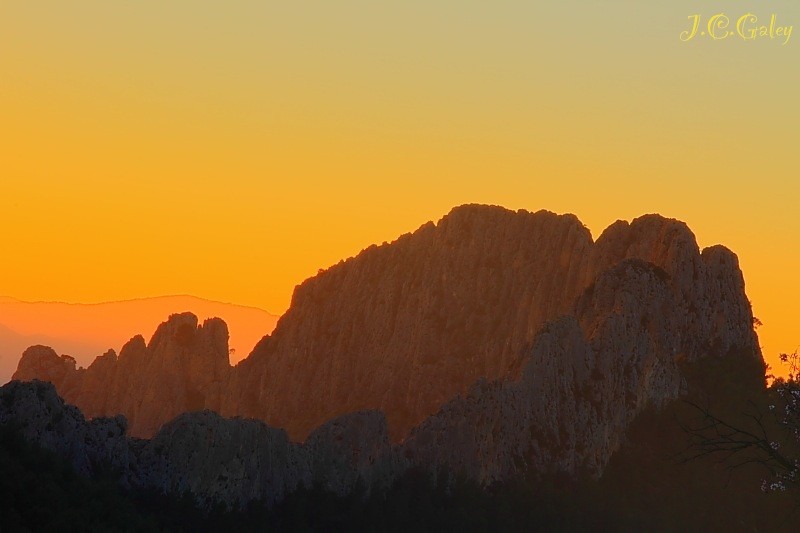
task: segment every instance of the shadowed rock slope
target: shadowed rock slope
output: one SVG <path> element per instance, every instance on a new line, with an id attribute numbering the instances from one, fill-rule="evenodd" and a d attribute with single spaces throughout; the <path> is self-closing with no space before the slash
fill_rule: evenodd
<path id="1" fill-rule="evenodd" d="M 548 323 L 537 336 L 519 377 L 477 382 L 466 395 L 454 398 L 416 428 L 404 442 L 405 456 L 424 468 L 446 467 L 487 484 L 510 480 L 529 472 L 561 472 L 599 476 L 613 453 L 620 447 L 633 420 L 648 407 L 659 409 L 686 392 L 686 381 L 681 369 L 682 363 L 696 360 L 697 339 L 686 335 L 692 326 L 700 329 L 706 342 L 703 353 L 753 357 L 757 352 L 746 329 L 744 338 L 737 338 L 738 331 L 727 329 L 719 314 L 700 318 L 689 311 L 691 306 L 670 282 L 670 276 L 656 266 L 637 259 L 628 259 L 603 273 L 577 301 L 572 314 Z"/>
<path id="2" fill-rule="evenodd" d="M 517 434 L 507 459 L 544 445 L 541 440 L 521 436 L 535 412 L 538 423 L 553 433 L 555 417 L 571 412 L 605 435 L 603 447 L 611 449 L 618 443 L 617 431 L 644 405 L 679 395 L 681 379 L 675 362 L 739 350 L 760 357 L 752 325 L 752 315 L 735 255 L 721 246 L 700 251 L 690 230 L 681 222 L 652 215 L 613 224 L 595 241 L 576 217 L 545 212 L 514 212 L 498 207 L 470 205 L 456 208 L 435 225 L 431 222 L 391 243 L 372 247 L 302 283 L 295 291 L 290 309 L 247 358 L 234 368 L 228 366 L 225 324 L 214 319 L 199 326 L 193 315 L 175 315 L 162 325 L 147 345 L 137 336 L 116 355 L 109 352 L 86 369 L 75 369 L 74 362 L 42 347 L 30 348 L 22 358 L 15 378 L 51 380 L 65 400 L 78 406 L 90 417 L 122 413 L 129 418 L 132 435 L 148 437 L 179 412 L 207 408 L 229 416 L 253 417 L 286 429 L 293 440 L 304 440 L 320 423 L 346 413 L 377 408 L 385 413 L 394 442 L 410 436 L 409 454 L 430 460 L 454 462 L 427 449 L 425 442 L 456 434 L 448 418 L 465 420 L 466 412 L 481 412 L 457 442 L 484 447 L 481 419 L 500 424 L 486 409 L 515 409 L 524 420 L 506 413 L 500 419 L 513 420 Z M 563 461 L 601 463 L 607 452 L 597 450 Z M 593 402 L 612 402 L 591 412 L 573 399 L 580 390 Z M 480 378 L 497 397 L 492 401 L 472 387 Z M 487 467 L 487 480 L 509 471 L 508 465 Z M 555 449 L 578 438 L 565 435 L 547 445 Z M 598 391 L 589 386 L 596 381 L 604 384 Z"/>
<path id="3" fill-rule="evenodd" d="M 13 381 L 0 388 L 0 425 L 14 428 L 25 439 L 64 457 L 84 476 L 109 467 L 118 475 L 123 486 L 153 489 L 161 493 L 175 495 L 191 494 L 201 505 L 210 506 L 218 502 L 234 509 L 256 500 L 272 504 L 298 488 L 311 488 L 315 483 L 336 494 L 347 494 L 355 490 L 357 484 L 370 491 L 388 488 L 402 468 L 401 461 L 394 447 L 389 444 L 385 418 L 378 412 L 353 413 L 319 427 L 306 444 L 292 443 L 284 430 L 272 428 L 257 420 L 225 419 L 210 411 L 184 413 L 163 426 L 151 440 L 131 438 L 126 434 L 127 424 L 124 417 L 85 419 L 79 409 L 66 403 L 57 394 L 52 384 L 36 380 L 29 382 Z"/>

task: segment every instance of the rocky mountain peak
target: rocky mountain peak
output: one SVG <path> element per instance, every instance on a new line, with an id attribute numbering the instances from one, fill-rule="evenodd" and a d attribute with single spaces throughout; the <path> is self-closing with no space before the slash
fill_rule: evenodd
<path id="1" fill-rule="evenodd" d="M 588 229 L 573 215 L 508 210 L 498 206 L 466 205 L 455 208 L 435 224 L 430 222 L 390 243 L 371 247 L 303 282 L 295 291 L 291 305 L 272 334 L 258 344 L 248 358 L 232 369 L 229 365 L 226 324 L 217 318 L 200 323 L 191 313 L 173 315 L 159 327 L 147 345 L 137 336 L 123 348 L 118 359 L 91 366 L 86 372 L 19 369 L 19 376 L 53 379 L 62 395 L 92 416 L 122 413 L 129 418 L 133 436 L 150 436 L 168 419 L 185 410 L 210 409 L 227 416 L 248 416 L 285 429 L 293 440 L 302 441 L 324 422 L 354 412 L 379 410 L 385 413 L 391 440 L 396 442 L 458 395 L 467 395 L 477 380 L 521 379 L 538 333 L 545 325 L 565 316 L 573 316 L 590 343 L 617 341 L 592 338 L 594 329 L 607 322 L 610 301 L 650 310 L 639 318 L 643 324 L 669 324 L 672 331 L 682 332 L 677 354 L 689 358 L 711 354 L 722 355 L 735 348 L 759 353 L 750 308 L 735 255 L 720 246 L 700 252 L 693 232 L 682 222 L 652 214 L 610 225 L 594 243 Z M 669 294 L 667 301 L 686 307 L 680 315 L 667 317 L 645 302 L 617 301 L 638 294 L 651 301 L 660 290 Z M 637 293 L 618 288 L 644 278 L 657 280 Z M 49 357 L 51 367 L 68 368 Z M 615 276 L 626 284 L 613 283 Z"/>
<path id="2" fill-rule="evenodd" d="M 484 484 L 507 481 L 531 472 L 601 473 L 621 444 L 632 421 L 649 407 L 660 408 L 685 393 L 687 385 L 681 366 L 705 357 L 761 358 L 751 312 L 736 254 L 719 245 L 701 251 L 686 224 L 653 214 L 611 225 L 595 242 L 575 216 L 513 211 L 491 206 L 461 206 L 439 221 L 335 265 L 297 287 L 291 306 L 271 336 L 265 338 L 246 360 L 231 369 L 227 356 L 227 327 L 217 318 L 200 323 L 192 314 L 171 315 L 146 345 L 140 336 L 129 341 L 117 359 L 110 352 L 84 370 L 42 347 L 33 347 L 20 363 L 18 376 L 50 378 L 66 400 L 79 406 L 89 419 L 122 412 L 128 419 L 133 437 L 155 437 L 136 452 L 134 483 L 239 505 L 256 498 L 275 498 L 301 485 L 317 484 L 342 495 L 359 485 L 386 486 L 411 465 L 431 472 L 456 471 Z"/>
<path id="3" fill-rule="evenodd" d="M 223 359 L 227 362 L 228 354 L 228 343 L 229 335 L 226 323 L 220 318 L 208 318 L 200 325 L 197 316 L 190 312 L 172 315 L 158 327 L 147 346 L 148 351 L 174 355 L 185 353 L 195 357 L 207 356 L 213 359 Z"/>
<path id="4" fill-rule="evenodd" d="M 57 356 L 53 350 L 45 347 L 31 347 L 23 357 L 13 379 L 26 380 L 37 378 L 52 382 L 67 401 L 79 406 L 88 418 L 125 414 L 130 422 L 131 434 L 135 436 L 152 436 L 163 423 L 181 412 L 207 408 L 218 409 L 230 369 L 228 349 L 228 332 L 226 324 L 219 318 L 210 318 L 199 324 L 196 316 L 191 313 L 173 314 L 159 326 L 147 345 L 141 335 L 135 335 L 122 349 L 118 358 L 112 350 L 97 359 L 86 369 L 76 370 L 74 359 L 68 356 Z"/>
<path id="5" fill-rule="evenodd" d="M 76 371 L 76 363 L 75 359 L 67 355 L 63 355 L 59 356 L 52 348 L 45 346 L 37 345 L 30 347 L 24 351 L 19 362 L 17 371 L 14 376 L 14 379 L 23 380 L 28 380 L 39 379 L 44 381 L 57 382 L 61 382 L 66 375 Z"/>
<path id="6" fill-rule="evenodd" d="M 138 357 L 138 354 L 144 354 L 147 350 L 147 345 L 144 338 L 141 334 L 137 334 L 124 344 L 120 352 L 119 359 L 125 359 L 131 357 Z"/>

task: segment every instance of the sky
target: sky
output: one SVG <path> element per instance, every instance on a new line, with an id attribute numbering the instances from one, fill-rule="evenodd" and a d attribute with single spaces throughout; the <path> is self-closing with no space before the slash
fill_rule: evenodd
<path id="1" fill-rule="evenodd" d="M 283 313 L 295 286 L 324 267 L 439 218 L 456 205 L 473 202 L 576 214 L 597 236 L 611 222 L 653 212 L 687 221 L 702 246 L 722 243 L 738 253 L 755 313 L 765 324 L 758 330 L 767 361 L 776 366 L 778 354 L 800 347 L 795 308 L 800 300 L 800 148 L 798 87 L 800 80 L 800 4 L 794 1 L 579 2 L 387 0 L 383 2 L 119 1 L 53 2 L 0 0 L 0 222 L 3 254 L 0 263 L 0 293 L 20 299 L 87 303 L 183 293 Z M 679 39 L 697 13 L 703 22 L 721 12 L 733 20 L 752 12 L 761 23 L 798 26 L 790 39 Z"/>

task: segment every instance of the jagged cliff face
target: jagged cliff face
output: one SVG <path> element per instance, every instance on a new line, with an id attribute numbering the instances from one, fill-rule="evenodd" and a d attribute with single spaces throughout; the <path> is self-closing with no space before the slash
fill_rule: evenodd
<path id="1" fill-rule="evenodd" d="M 465 206 L 454 210 L 436 225 L 429 224 L 391 244 L 368 249 L 355 258 L 334 267 L 298 287 L 291 306 L 271 337 L 267 338 L 234 370 L 230 394 L 222 407 L 224 414 L 253 416 L 288 429 L 293 438 L 303 439 L 313 427 L 338 414 L 373 407 L 387 412 L 392 437 L 399 439 L 456 394 L 463 394 L 478 378 L 518 377 L 536 334 L 544 323 L 566 314 L 578 315 L 592 336 L 592 308 L 574 308 L 575 301 L 602 273 L 627 259 L 640 259 L 661 268 L 671 280 L 665 290 L 683 307 L 682 319 L 672 330 L 683 337 L 680 356 L 690 358 L 712 353 L 723 353 L 733 345 L 757 351 L 750 310 L 735 256 L 722 247 L 710 248 L 701 255 L 693 234 L 684 223 L 653 215 L 611 225 L 594 244 L 588 231 L 574 216 L 510 211 L 489 206 Z M 667 319 L 655 311 L 650 318 L 655 324 Z M 606 312 L 605 301 L 598 302 L 596 312 Z"/>
<path id="2" fill-rule="evenodd" d="M 505 375 L 516 368 L 541 324 L 567 311 L 585 283 L 584 268 L 592 243 L 590 234 L 574 216 L 559 216 L 544 211 L 533 214 L 485 206 L 469 206 L 455 210 L 435 225 L 428 224 L 390 244 L 373 247 L 303 283 L 296 289 L 291 306 L 271 337 L 266 338 L 234 372 L 230 396 L 223 406 L 223 413 L 257 417 L 286 428 L 294 438 L 302 439 L 315 427 L 333 416 L 362 409 L 378 408 L 387 413 L 393 438 L 401 438 L 417 423 L 481 376 L 493 379 Z"/>
<path id="3" fill-rule="evenodd" d="M 660 349 L 666 360 L 725 354 L 732 347 L 758 354 L 751 313 L 735 256 L 721 246 L 699 251 L 693 233 L 682 223 L 654 215 L 612 225 L 596 241 L 574 216 L 509 211 L 498 207 L 464 206 L 453 210 L 436 225 L 428 224 L 388 245 L 374 246 L 304 282 L 296 289 L 292 304 L 271 336 L 265 337 L 248 358 L 233 369 L 228 366 L 225 325 L 214 319 L 199 327 L 193 315 L 176 315 L 161 326 L 146 347 L 141 337 L 133 338 L 117 357 L 109 352 L 85 370 L 74 370 L 74 363 L 40 347 L 27 352 L 21 361 L 15 379 L 45 378 L 55 383 L 60 393 L 90 416 L 126 414 L 134 436 L 152 436 L 161 425 L 183 411 L 208 408 L 229 416 L 255 417 L 287 430 L 293 440 L 304 440 L 313 429 L 333 417 L 369 408 L 385 411 L 391 437 L 396 442 L 457 395 L 465 395 L 477 379 L 518 381 L 534 366 L 538 375 L 554 364 L 550 354 L 530 358 L 535 337 L 545 323 L 566 315 L 576 318 L 583 339 L 591 345 L 597 372 L 607 376 L 626 336 L 635 335 L 641 351 Z M 603 275 L 631 258 L 656 266 L 664 287 L 633 292 L 599 291 Z M 612 319 L 622 306 L 644 305 L 655 298 L 663 303 L 623 331 Z M 639 338 L 643 335 L 659 335 L 650 345 Z M 672 380 L 667 394 L 677 394 Z"/>
<path id="4" fill-rule="evenodd" d="M 584 471 L 598 476 L 624 438 L 628 425 L 647 405 L 660 406 L 680 396 L 685 387 L 680 363 L 739 352 L 761 358 L 737 257 L 721 245 L 700 251 L 690 230 L 680 222 L 653 215 L 612 225 L 593 243 L 586 229 L 572 216 L 508 211 L 494 207 L 466 206 L 392 244 L 373 247 L 305 282 L 297 289 L 290 310 L 247 359 L 234 368 L 228 367 L 225 325 L 216 319 L 199 326 L 192 315 L 175 315 L 162 325 L 147 346 L 136 336 L 117 356 L 109 352 L 87 369 L 76 370 L 74 361 L 39 346 L 26 351 L 15 378 L 51 380 L 61 394 L 91 417 L 124 413 L 129 419 L 133 436 L 156 436 L 145 444 L 133 442 L 127 449 L 130 483 L 236 504 L 260 498 L 278 499 L 288 490 L 315 483 L 343 495 L 357 486 L 384 487 L 412 464 L 433 471 L 445 466 L 484 483 L 510 479 L 531 471 Z M 202 409 L 263 419 L 280 430 L 255 421 L 227 420 L 210 413 L 183 414 L 155 434 L 161 425 L 182 411 Z"/>
<path id="5" fill-rule="evenodd" d="M 195 315 L 186 313 L 173 316 L 160 326 L 147 345 L 141 336 L 136 336 L 125 345 L 117 356 L 113 350 L 96 359 L 87 369 L 75 369 L 75 360 L 67 356 L 60 357 L 50 348 L 39 346 L 31 347 L 24 353 L 13 379 L 20 380 L 40 379 L 54 383 L 63 398 L 80 408 L 88 418 L 124 414 L 129 421 L 132 436 L 150 437 L 167 421 L 184 412 L 206 409 L 217 409 L 221 402 L 230 370 L 228 359 L 228 332 L 225 323 L 219 319 L 209 319 L 199 326 Z"/>
<path id="6" fill-rule="evenodd" d="M 415 464 L 445 466 L 486 483 L 511 479 L 525 471 L 557 471 L 598 475 L 624 439 L 627 426 L 648 406 L 661 406 L 679 396 L 686 386 L 679 367 L 694 339 L 683 337 L 682 324 L 692 319 L 688 304 L 674 291 L 667 273 L 649 263 L 629 258 L 602 274 L 576 303 L 573 314 L 549 323 L 538 335 L 519 379 L 478 382 L 465 397 L 455 398 L 413 430 L 404 444 Z M 709 337 L 710 343 L 723 345 L 731 340 L 726 330 L 721 336 Z M 714 324 L 706 322 L 707 329 L 713 329 Z"/>
<path id="7" fill-rule="evenodd" d="M 387 488 L 406 466 L 395 447 L 389 443 L 385 417 L 379 412 L 353 413 L 323 425 L 304 444 L 292 443 L 284 430 L 270 427 L 258 420 L 225 419 L 210 411 L 185 413 L 164 425 L 151 440 L 131 439 L 126 434 L 127 424 L 124 417 L 86 419 L 76 407 L 66 404 L 57 394 L 52 384 L 36 380 L 29 382 L 13 381 L 0 388 L 0 424 L 19 428 L 25 438 L 68 459 L 81 474 L 88 475 L 109 465 L 117 471 L 124 486 L 148 488 L 177 496 L 192 494 L 200 504 L 210 505 L 221 503 L 230 508 L 240 508 L 255 500 L 273 503 L 280 500 L 290 491 L 317 486 L 340 495 L 348 494 L 357 488 L 368 491 Z"/>

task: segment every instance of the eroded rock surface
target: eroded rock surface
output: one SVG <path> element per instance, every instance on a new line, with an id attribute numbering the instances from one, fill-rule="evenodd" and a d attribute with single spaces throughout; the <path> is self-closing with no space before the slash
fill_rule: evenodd
<path id="1" fill-rule="evenodd" d="M 125 473 L 124 482 L 178 494 L 188 490 L 203 502 L 219 501 L 235 507 L 257 499 L 273 502 L 299 487 L 320 486 L 339 495 L 386 488 L 411 465 L 437 473 L 444 467 L 486 484 L 548 470 L 599 475 L 622 441 L 631 422 L 648 406 L 662 406 L 684 393 L 683 362 L 735 354 L 761 357 L 737 256 L 720 245 L 700 251 L 690 230 L 683 223 L 653 215 L 611 225 L 595 242 L 575 217 L 511 211 L 493 207 L 467 206 L 391 244 L 373 247 L 298 286 L 290 310 L 244 362 L 232 369 L 228 364 L 225 324 L 215 319 L 200 325 L 192 314 L 173 315 L 146 344 L 140 336 L 130 340 L 119 356 L 109 351 L 86 369 L 76 369 L 74 360 L 44 347 L 30 347 L 20 362 L 16 379 L 44 378 L 54 383 L 63 397 L 79 406 L 91 421 L 41 383 L 12 383 L 0 390 L 0 422 L 20 424 L 27 437 L 67 456 L 85 473 L 97 461 L 110 461 Z M 117 412 L 129 416 L 132 436 L 154 436 L 149 440 L 129 439 L 124 418 L 100 418 Z M 256 419 L 226 418 L 207 410 Z"/>
<path id="2" fill-rule="evenodd" d="M 88 418 L 124 414 L 129 422 L 132 436 L 151 437 L 167 421 L 184 412 L 205 409 L 219 409 L 230 371 L 228 356 L 228 334 L 226 324 L 221 319 L 208 319 L 201 326 L 193 314 L 185 313 L 172 316 L 158 328 L 148 344 L 138 334 L 122 348 L 119 357 L 112 350 L 97 359 L 87 368 L 75 369 L 75 360 L 67 356 L 59 356 L 51 349 L 39 346 L 30 348 L 23 354 L 13 380 L 41 379 L 54 383 L 61 396 L 70 403 L 78 406 Z"/>
<path id="3" fill-rule="evenodd" d="M 184 413 L 163 426 L 151 440 L 131 438 L 126 434 L 127 423 L 124 417 L 85 419 L 79 409 L 64 402 L 51 383 L 36 381 L 25 382 L 13 381 L 0 388 L 0 424 L 16 427 L 26 439 L 61 455 L 70 461 L 80 474 L 89 475 L 110 465 L 119 475 L 124 486 L 146 488 L 177 496 L 192 494 L 201 505 L 223 504 L 230 508 L 242 508 L 250 501 L 262 501 L 272 504 L 298 488 L 311 488 L 316 485 L 341 496 L 348 494 L 357 488 L 365 494 L 388 487 L 406 466 L 388 439 L 385 419 L 381 413 L 356 413 L 330 422 L 316 431 L 307 444 L 292 443 L 284 430 L 270 427 L 256 419 L 226 419 L 210 411 Z"/>
<path id="4" fill-rule="evenodd" d="M 655 324 L 670 319 L 673 334 L 681 336 L 681 355 L 688 358 L 725 353 L 733 346 L 757 352 L 750 307 L 735 255 L 720 246 L 701 251 L 686 224 L 653 214 L 611 225 L 594 244 L 588 231 L 574 216 L 509 211 L 498 207 L 464 206 L 455 209 L 436 225 L 428 224 L 390 244 L 372 247 L 298 286 L 291 306 L 273 334 L 259 344 L 249 358 L 236 366 L 222 412 L 257 417 L 287 429 L 293 438 L 304 439 L 310 430 L 333 416 L 368 408 L 385 411 L 393 440 L 399 440 L 456 394 L 464 394 L 477 379 L 517 378 L 525 365 L 535 336 L 544 323 L 570 313 L 580 319 L 588 337 L 594 337 L 591 308 L 575 308 L 575 302 L 606 271 L 629 259 L 638 259 L 656 266 L 666 276 L 665 300 L 681 307 L 683 315 L 663 318 L 656 309 L 647 316 Z M 592 299 L 603 313 L 615 295 L 607 293 L 606 300 Z"/>
<path id="5" fill-rule="evenodd" d="M 265 336 L 248 358 L 232 369 L 228 363 L 226 326 L 216 318 L 199 325 L 193 314 L 174 315 L 160 327 L 148 344 L 137 335 L 116 355 L 110 351 L 86 369 L 76 369 L 73 360 L 40 346 L 29 349 L 21 360 L 15 379 L 45 379 L 53 382 L 63 397 L 81 408 L 88 418 L 125 414 L 133 436 L 150 437 L 166 422 L 184 411 L 207 409 L 229 416 L 253 417 L 286 430 L 291 441 L 302 441 L 326 421 L 354 412 L 376 410 L 385 413 L 390 440 L 396 443 L 408 438 L 412 429 L 442 409 L 451 409 L 454 396 L 473 398 L 472 385 L 482 378 L 490 389 L 502 382 L 549 392 L 531 393 L 538 398 L 568 398 L 574 387 L 586 385 L 585 370 L 563 366 L 575 358 L 588 358 L 589 373 L 608 381 L 602 390 L 609 402 L 626 394 L 633 413 L 653 399 L 676 396 L 680 384 L 673 362 L 740 351 L 760 356 L 742 276 L 735 255 L 720 245 L 700 251 L 687 225 L 655 214 L 613 224 L 595 241 L 576 217 L 545 212 L 513 212 L 496 206 L 459 206 L 436 224 L 429 223 L 391 243 L 372 247 L 304 282 L 296 289 L 291 306 L 271 336 Z M 542 349 L 541 328 L 570 316 L 576 324 L 559 342 L 569 348 Z M 635 260 L 652 266 L 643 282 Z M 527 416 L 543 407 L 535 402 L 525 408 Z M 590 416 L 565 405 L 561 408 L 577 416 Z M 525 383 L 526 375 L 547 376 Z M 563 375 L 576 375 L 568 387 Z M 538 446 L 521 440 L 517 447 Z"/>

